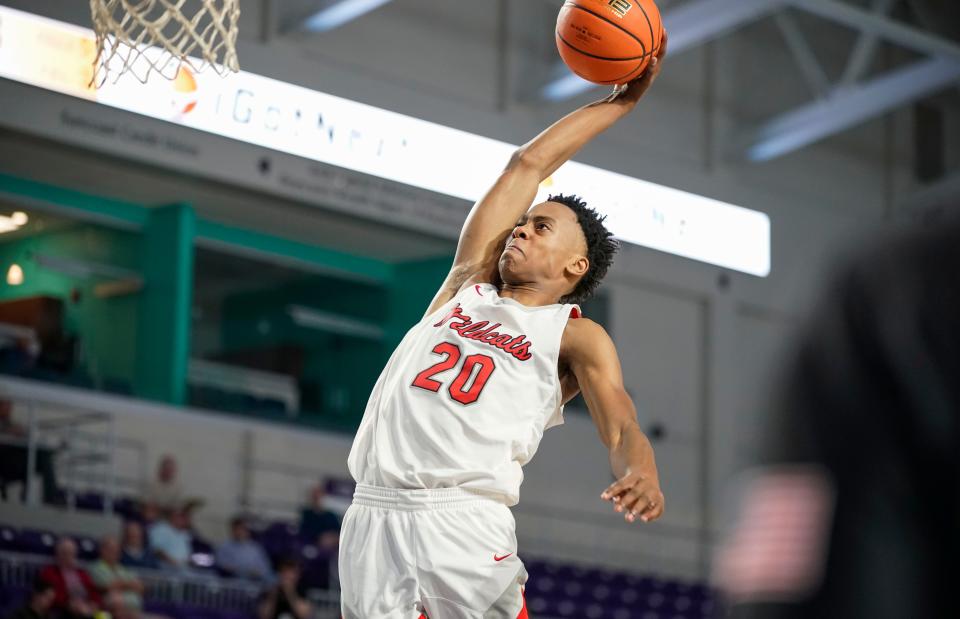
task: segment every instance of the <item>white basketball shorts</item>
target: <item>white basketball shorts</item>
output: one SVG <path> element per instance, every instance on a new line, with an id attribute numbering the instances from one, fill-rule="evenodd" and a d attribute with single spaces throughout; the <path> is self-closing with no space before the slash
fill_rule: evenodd
<path id="1" fill-rule="evenodd" d="M 526 572 L 517 554 L 514 518 L 508 507 L 495 498 L 458 488 L 427 490 L 398 490 L 358 484 L 342 524 L 339 557 L 342 619 L 527 619 L 523 594 Z"/>

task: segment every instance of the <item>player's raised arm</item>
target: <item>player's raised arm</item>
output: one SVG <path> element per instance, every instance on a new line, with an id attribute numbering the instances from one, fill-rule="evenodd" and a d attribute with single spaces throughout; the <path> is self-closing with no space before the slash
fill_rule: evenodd
<path id="1" fill-rule="evenodd" d="M 506 237 L 531 205 L 540 184 L 580 150 L 586 144 L 631 111 L 659 74 L 662 58 L 666 51 L 666 38 L 660 52 L 643 76 L 626 86 L 617 88 L 605 98 L 576 110 L 555 123 L 531 141 L 517 149 L 492 187 L 473 207 L 464 224 L 451 271 L 427 311 L 431 313 L 453 297 L 466 283 L 496 281 L 497 265 Z"/>
<path id="2" fill-rule="evenodd" d="M 601 498 L 612 501 L 616 511 L 621 512 L 629 523 L 639 519 L 647 523 L 660 517 L 664 509 L 664 498 L 660 488 L 653 447 L 638 425 L 634 404 L 624 388 L 621 369 L 616 349 L 610 337 L 602 327 L 585 318 L 569 322 L 565 331 L 562 354 L 566 364 L 576 377 L 579 386 L 602 441 L 609 450 L 610 464 L 616 481 L 603 491 Z"/>

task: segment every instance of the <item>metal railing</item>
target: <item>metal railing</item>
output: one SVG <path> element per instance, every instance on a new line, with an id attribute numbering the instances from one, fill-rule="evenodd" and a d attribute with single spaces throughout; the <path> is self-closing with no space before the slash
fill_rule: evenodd
<path id="1" fill-rule="evenodd" d="M 103 496 L 103 514 L 112 513 L 114 500 L 121 491 L 125 493 L 138 493 L 147 476 L 146 445 L 141 441 L 118 437 L 114 414 L 73 406 L 52 406 L 28 399 L 4 395 L 3 398 L 16 404 L 18 413 L 25 412 L 26 437 L 0 436 L 0 443 L 25 447 L 25 468 L 26 504 L 35 506 L 41 503 L 36 491 L 38 460 L 40 449 L 52 452 L 60 488 L 64 491 L 68 509 L 75 509 L 77 496 L 83 492 L 95 492 Z M 118 456 L 133 461 L 134 475 L 119 475 L 117 468 Z"/>
<path id="2" fill-rule="evenodd" d="M 176 573 L 165 571 L 127 568 L 145 584 L 144 600 L 149 604 L 177 605 L 254 614 L 263 589 L 260 585 L 233 579 L 222 578 L 210 573 L 195 571 Z M 28 554 L 0 551 L 0 587 L 29 589 L 40 570 L 51 562 L 49 558 Z M 312 619 L 332 619 L 339 616 L 340 610 L 339 595 L 336 591 L 310 590 L 307 595 L 314 608 Z"/>

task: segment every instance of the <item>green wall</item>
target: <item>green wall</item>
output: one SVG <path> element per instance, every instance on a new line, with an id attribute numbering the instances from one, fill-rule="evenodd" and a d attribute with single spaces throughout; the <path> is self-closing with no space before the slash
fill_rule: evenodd
<path id="1" fill-rule="evenodd" d="M 366 284 L 333 277 L 305 275 L 300 281 L 231 295 L 224 299 L 221 314 L 221 350 L 225 352 L 240 351 L 284 345 L 300 347 L 305 354 L 301 384 L 303 391 L 303 420 L 324 425 L 352 429 L 359 423 L 370 392 L 385 363 L 406 331 L 419 320 L 449 269 L 450 258 L 394 265 L 394 278 L 386 284 Z M 381 327 L 384 334 L 380 340 L 336 334 L 295 324 L 287 312 L 289 305 L 298 305 L 350 318 Z"/>
<path id="2" fill-rule="evenodd" d="M 138 294 L 101 299 L 94 297 L 94 286 L 107 280 L 100 278 L 83 278 L 58 272 L 37 263 L 36 255 L 80 260 L 139 272 L 139 234 L 81 224 L 73 225 L 6 242 L 0 236 L 0 257 L 4 278 L 0 286 L 0 300 L 46 295 L 63 299 L 65 311 L 65 327 L 68 333 L 80 336 L 79 360 L 83 370 L 98 384 L 106 378 L 128 382 L 132 380 L 135 360 Z M 24 284 L 17 286 L 6 285 L 5 275 L 8 268 L 15 261 L 24 270 Z M 76 289 L 80 294 L 76 301 L 71 300 L 71 293 Z"/>
<path id="3" fill-rule="evenodd" d="M 351 429 L 358 423 L 370 391 L 386 359 L 383 342 L 359 337 L 337 334 L 296 324 L 288 313 L 289 305 L 298 305 L 375 325 L 383 325 L 387 318 L 386 291 L 382 285 L 367 284 L 331 277 L 305 275 L 302 280 L 279 286 L 266 286 L 260 290 L 230 295 L 224 299 L 221 316 L 221 350 L 228 353 L 284 345 L 300 348 L 303 352 L 303 371 L 301 376 L 303 421 Z"/>
<path id="4" fill-rule="evenodd" d="M 91 218 L 105 225 L 76 224 L 5 242 L 0 235 L 0 262 L 4 271 L 14 260 L 24 268 L 25 284 L 13 288 L 0 280 L 0 300 L 39 295 L 55 296 L 64 300 L 67 332 L 81 336 L 80 362 L 98 388 L 108 380 L 135 385 L 138 395 L 177 404 L 182 402 L 193 327 L 189 318 L 192 290 L 205 282 L 194 282 L 193 258 L 196 243 L 207 242 L 246 254 L 261 254 L 265 262 L 275 259 L 302 263 L 337 276 L 307 276 L 291 284 L 266 286 L 257 292 L 231 296 L 223 301 L 220 351 L 247 350 L 287 343 L 299 345 L 305 352 L 303 370 L 307 399 L 314 396 L 306 421 L 349 430 L 356 426 L 377 375 L 402 336 L 421 316 L 449 269 L 450 257 L 398 265 L 197 218 L 189 204 L 155 208 L 100 197 L 0 173 L 0 193 L 54 207 L 60 214 L 71 213 L 80 221 Z M 36 264 L 35 254 L 82 260 L 126 269 L 142 275 L 143 291 L 99 300 L 93 294 L 94 285 L 106 280 L 53 272 Z M 285 308 L 294 303 L 382 326 L 385 335 L 379 342 L 322 332 L 293 324 Z M 260 333 L 258 327 L 264 319 L 272 326 L 268 333 Z M 80 292 L 78 301 L 70 300 L 74 288 Z M 114 225 L 137 232 L 106 227 Z"/>

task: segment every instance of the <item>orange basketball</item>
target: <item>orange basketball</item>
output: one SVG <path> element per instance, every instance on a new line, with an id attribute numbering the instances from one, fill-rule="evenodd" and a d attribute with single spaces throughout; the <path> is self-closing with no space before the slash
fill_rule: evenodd
<path id="1" fill-rule="evenodd" d="M 659 10 L 653 0 L 567 0 L 562 7 L 557 20 L 556 41 L 561 58 L 572 71 L 586 80 L 600 84 L 623 84 L 639 77 L 659 50 L 663 36 L 663 29 Z"/>

